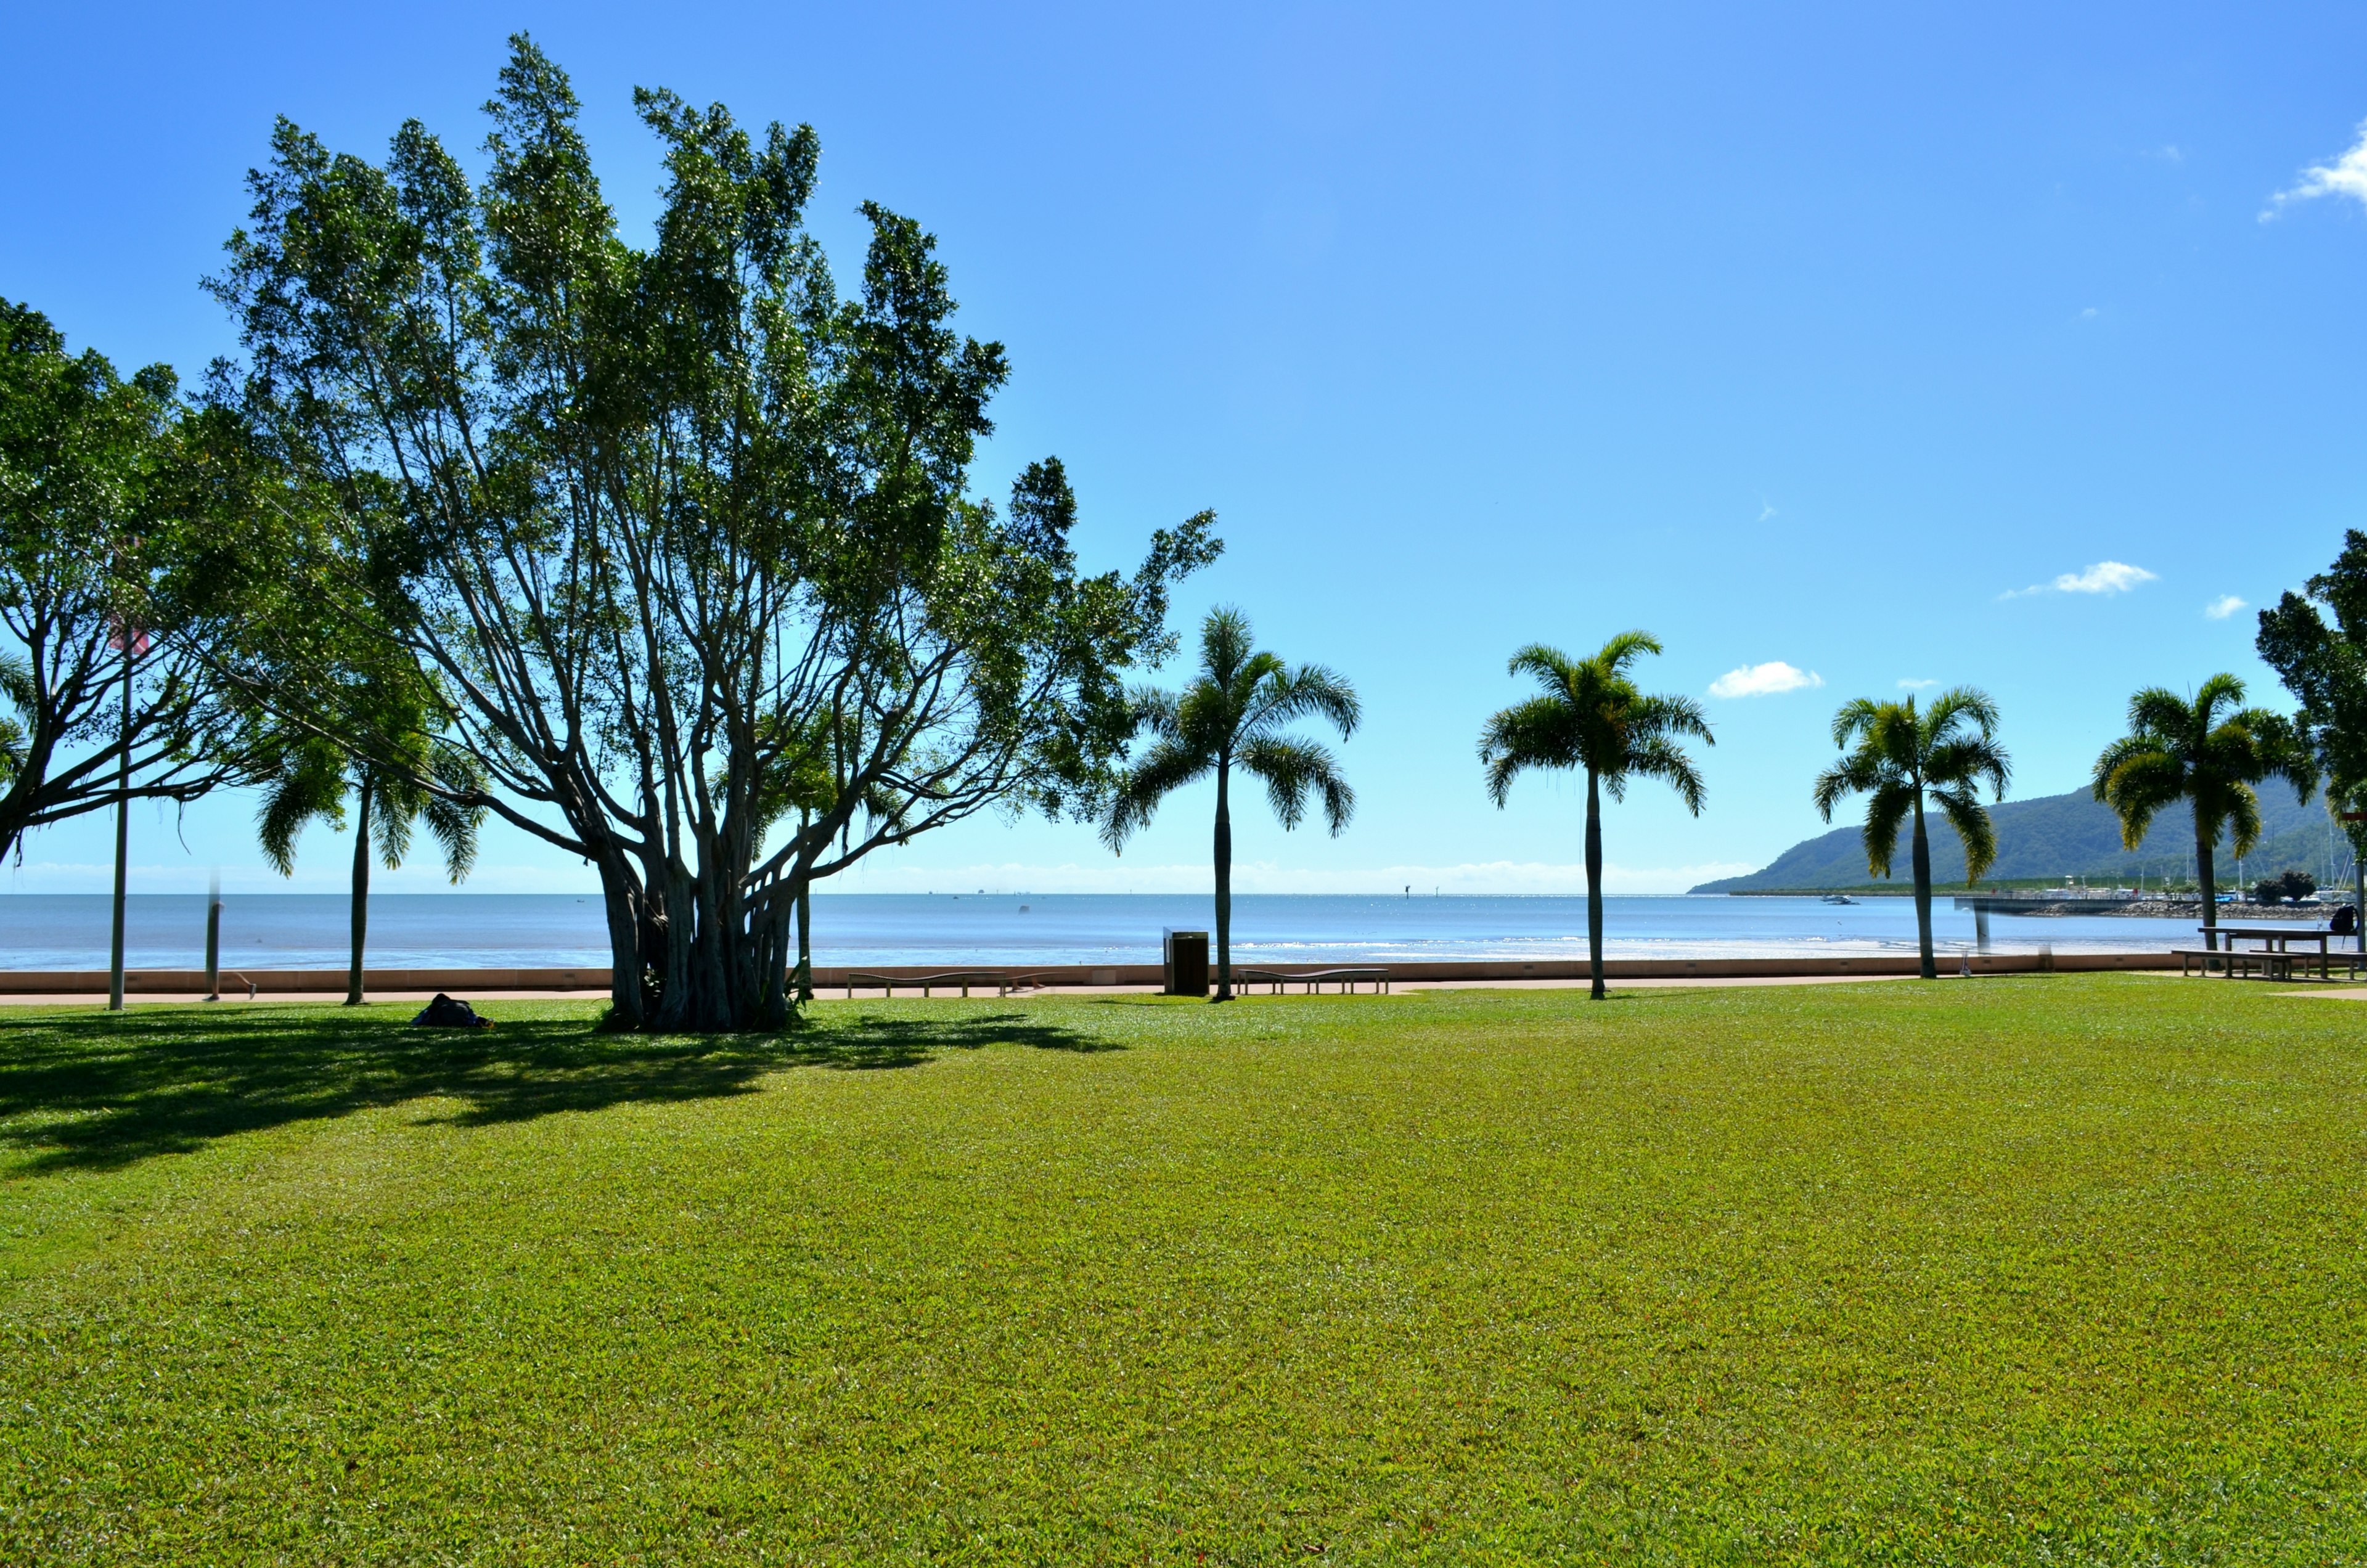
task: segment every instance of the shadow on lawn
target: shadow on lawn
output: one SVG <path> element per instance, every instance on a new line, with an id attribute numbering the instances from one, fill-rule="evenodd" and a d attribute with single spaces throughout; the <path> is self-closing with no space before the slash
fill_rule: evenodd
<path id="1" fill-rule="evenodd" d="M 439 1121 L 461 1126 L 487 1125 L 633 1102 L 680 1102 L 748 1093 L 762 1074 L 785 1067 L 889 1068 L 920 1066 L 938 1052 L 1004 1043 L 1080 1052 L 1122 1049 L 1116 1043 L 1013 1011 L 929 1016 L 862 1015 L 821 1024 L 806 1021 L 777 1035 L 651 1037 L 596 1033 L 592 1019 L 505 1020 L 493 1032 L 412 1030 L 403 1012 L 388 1008 L 359 1016 L 326 1008 L 229 1008 L 195 1016 L 184 1010 L 0 1019 L 0 1145 L 24 1153 L 19 1174 L 119 1167 L 157 1155 L 192 1151 L 221 1136 L 424 1098 L 455 1099 L 463 1108 Z"/>

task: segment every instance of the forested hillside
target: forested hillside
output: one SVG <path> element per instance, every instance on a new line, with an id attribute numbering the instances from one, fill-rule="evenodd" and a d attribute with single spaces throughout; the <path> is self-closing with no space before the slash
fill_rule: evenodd
<path id="1" fill-rule="evenodd" d="M 2122 850 L 2118 822 L 2112 812 L 2084 790 L 1992 807 L 1999 855 L 1983 880 L 2059 879 L 2067 874 L 2100 882 L 2127 882 L 2142 871 L 2147 880 L 2191 875 L 2192 825 L 2184 805 L 2163 813 L 2153 825 L 2139 852 Z M 2274 784 L 2260 788 L 2264 836 L 2243 864 L 2247 874 L 2270 874 L 2290 866 L 2308 870 L 2324 882 L 2349 866 L 2349 853 L 2319 802 L 2298 803 L 2290 786 Z M 1853 823 L 1796 844 L 1760 872 L 1701 885 L 1693 893 L 1744 892 L 1862 886 L 1875 881 L 1868 870 L 1859 825 Z M 1965 870 L 1961 843 L 1943 819 L 1931 818 L 1933 874 L 1936 886 L 1963 885 Z M 1908 841 L 1903 832 L 1893 867 L 1893 880 L 1904 889 L 1909 879 Z M 2233 889 L 2237 870 L 2230 849 L 2222 838 L 2218 875 L 2222 887 Z"/>

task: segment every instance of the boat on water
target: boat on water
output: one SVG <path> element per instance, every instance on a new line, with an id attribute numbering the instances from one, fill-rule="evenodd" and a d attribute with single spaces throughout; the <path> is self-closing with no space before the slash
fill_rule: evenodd
<path id="1" fill-rule="evenodd" d="M 1834 893 L 1822 896 L 1819 902 L 1831 905 L 1854 905 L 1857 901 L 1842 894 Z"/>

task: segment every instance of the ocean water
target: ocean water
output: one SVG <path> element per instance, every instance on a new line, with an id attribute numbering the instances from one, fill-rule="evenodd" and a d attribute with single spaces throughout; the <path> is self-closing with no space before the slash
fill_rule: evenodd
<path id="1" fill-rule="evenodd" d="M 1156 963 L 1164 928 L 1211 929 L 1213 908 L 1206 895 L 816 895 L 813 898 L 817 964 L 990 964 Z M 1477 959 L 1582 959 L 1587 953 L 1585 900 L 1573 897 L 1390 897 L 1242 895 L 1234 899 L 1234 961 L 1244 964 Z M 1912 901 L 1886 897 L 1840 907 L 1806 897 L 1616 897 L 1606 900 L 1606 955 L 1631 958 L 1855 955 L 1914 950 Z M 388 894 L 371 898 L 368 961 L 375 967 L 605 966 L 609 962 L 598 897 L 591 895 L 481 895 Z M 347 899 L 336 895 L 229 895 L 224 900 L 221 959 L 224 968 L 343 968 L 348 939 Z M 102 895 L 0 895 L 0 969 L 102 970 L 108 964 L 109 899 Z M 1992 952 L 2165 949 L 2193 939 L 2193 922 L 2168 918 L 1992 916 Z M 132 968 L 195 968 L 202 965 L 206 899 L 201 896 L 133 895 L 127 907 L 127 961 Z M 1935 898 L 1935 942 L 1947 953 L 1975 943 L 1974 918 Z"/>

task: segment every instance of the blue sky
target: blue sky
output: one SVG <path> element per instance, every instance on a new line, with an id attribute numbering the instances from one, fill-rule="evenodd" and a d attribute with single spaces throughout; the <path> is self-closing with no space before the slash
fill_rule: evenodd
<path id="1" fill-rule="evenodd" d="M 0 114 L 0 292 L 50 311 L 76 344 L 197 372 L 232 336 L 197 280 L 213 267 L 277 112 L 373 157 L 409 115 L 472 147 L 508 30 L 526 26 L 574 76 L 611 199 L 633 224 L 651 211 L 658 168 L 629 101 L 640 84 L 819 130 L 825 152 L 815 220 L 844 270 L 859 258 L 858 202 L 877 197 L 937 232 L 971 332 L 1004 342 L 1015 370 L 980 479 L 994 491 L 1029 457 L 1060 454 L 1081 492 L 1089 559 L 1119 564 L 1152 527 L 1213 506 L 1229 548 L 1181 606 L 1239 604 L 1275 651 L 1334 664 L 1363 691 L 1369 721 L 1341 753 L 1363 804 L 1340 840 L 1244 816 L 1241 887 L 1576 891 L 1580 794 L 1543 778 L 1489 806 L 1472 751 L 1484 716 L 1521 694 L 1503 660 L 1532 638 L 1581 650 L 1634 626 L 1666 642 L 1647 679 L 1704 698 L 1718 730 L 1701 819 L 1648 786 L 1610 816 L 1614 891 L 1664 890 L 1764 862 L 1819 825 L 1806 798 L 1837 703 L 1923 681 L 1981 684 L 2000 702 L 2020 797 L 2079 786 L 2135 687 L 2234 670 L 2281 697 L 2251 654 L 2252 610 L 2324 565 L 2366 513 L 2367 10 L 2330 6 L 1172 7 L 759 6 L 53 7 L 11 19 L 17 71 Z M 971 823 L 869 867 L 848 885 L 868 890 L 1205 887 L 1209 792 L 1180 795 L 1117 863 L 1081 827 Z M 134 815 L 138 886 L 276 886 L 252 847 L 250 801 Z M 35 837 L 0 886 L 100 888 L 112 833 L 96 818 Z M 582 886 L 575 864 L 506 835 L 488 843 L 480 890 Z M 296 886 L 338 886 L 343 850 L 316 832 Z M 380 886 L 440 886 L 425 863 Z"/>

